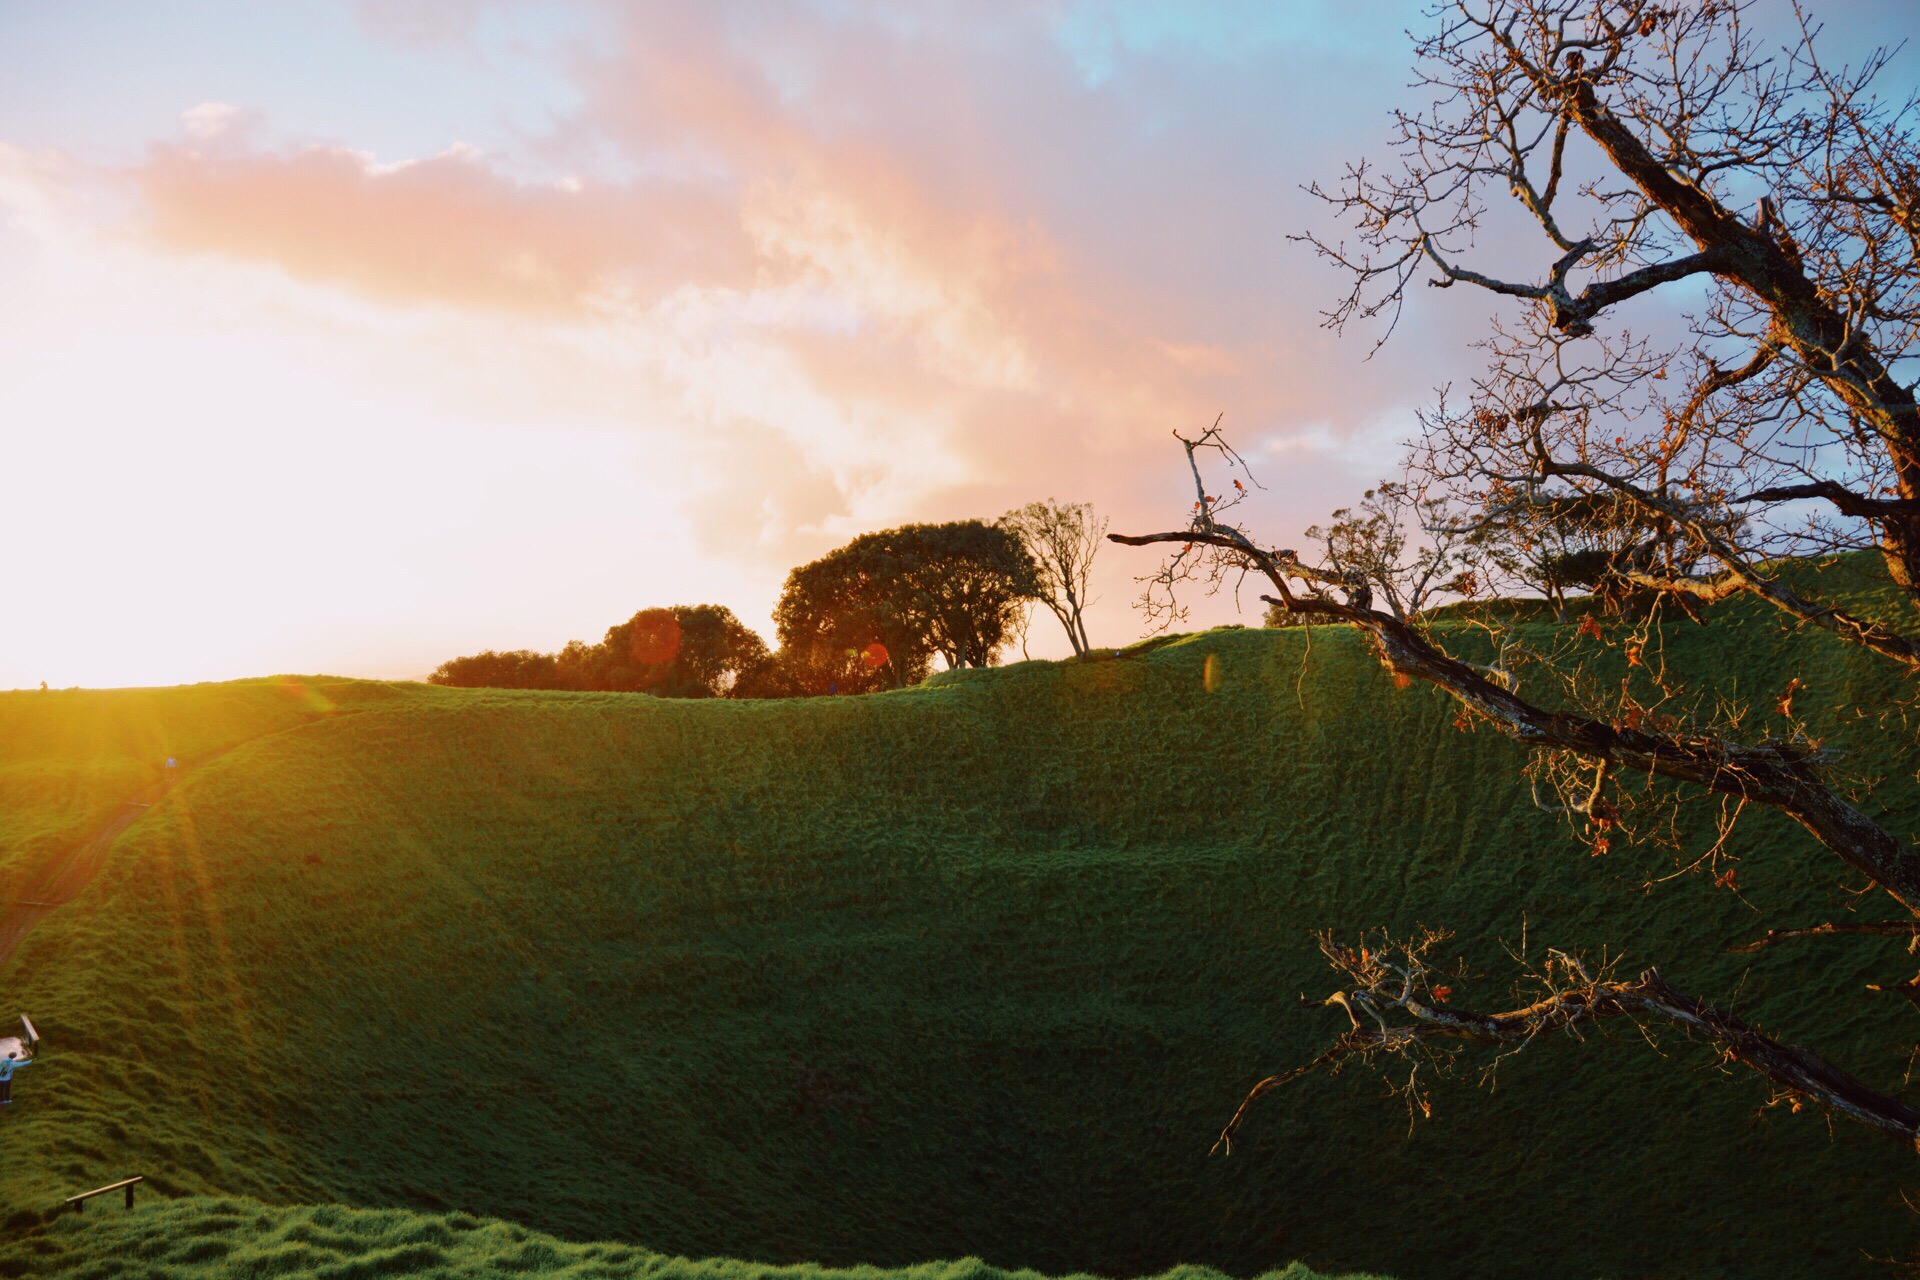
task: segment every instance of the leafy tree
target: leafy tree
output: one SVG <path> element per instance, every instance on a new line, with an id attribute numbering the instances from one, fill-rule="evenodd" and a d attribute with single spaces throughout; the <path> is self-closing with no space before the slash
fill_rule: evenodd
<path id="1" fill-rule="evenodd" d="M 1322 564 L 1339 577 L 1357 597 L 1385 604 L 1395 618 L 1405 621 L 1416 618 L 1431 604 L 1445 595 L 1474 596 L 1482 591 L 1489 565 L 1505 563 L 1502 556 L 1490 552 L 1483 529 L 1457 527 L 1447 522 L 1445 502 L 1416 491 L 1404 482 L 1382 481 L 1364 492 L 1358 506 L 1333 510 L 1330 525 L 1308 527 L 1306 536 L 1323 544 Z M 1309 625 L 1312 618 L 1269 603 L 1262 625 L 1279 628 Z"/>
<path id="2" fill-rule="evenodd" d="M 785 651 L 773 651 L 765 662 L 743 671 L 728 693 L 729 697 L 737 699 L 769 699 L 815 696 L 834 692 L 829 679 L 796 663 L 792 654 Z"/>
<path id="3" fill-rule="evenodd" d="M 917 682 L 925 676 L 936 653 L 953 668 L 988 666 L 1013 629 L 1021 602 L 1040 591 L 1037 569 L 1018 537 L 1009 530 L 972 520 L 938 524 L 918 524 L 870 533 L 790 573 L 774 615 L 784 663 L 809 691 L 862 692 Z"/>
<path id="4" fill-rule="evenodd" d="M 770 662 L 766 644 L 723 606 L 705 604 L 646 609 L 608 630 L 601 644 L 586 651 L 587 689 L 649 692 L 662 697 L 700 698 L 725 696 L 745 677 Z"/>
<path id="5" fill-rule="evenodd" d="M 1823 60 L 1811 22 L 1776 56 L 1759 49 L 1737 1 L 1662 7 L 1646 0 L 1447 0 L 1415 48 L 1428 106 L 1397 113 L 1398 160 L 1354 165 L 1328 199 L 1357 225 L 1357 246 L 1312 240 L 1353 282 L 1330 322 L 1396 316 L 1413 283 L 1474 287 L 1502 302 L 1468 403 L 1427 412 L 1412 466 L 1422 491 L 1446 501 L 1452 522 L 1516 561 L 1647 593 L 1648 610 L 1610 628 L 1592 616 L 1541 641 L 1499 626 L 1448 629 L 1374 605 L 1373 588 L 1330 552 L 1316 563 L 1255 540 L 1206 489 L 1203 468 L 1244 466 L 1214 428 L 1182 440 L 1199 497 L 1186 527 L 1116 541 L 1175 546 L 1144 600 L 1168 618 L 1175 587 L 1256 573 L 1285 613 L 1354 626 L 1401 685 L 1425 680 L 1457 701 L 1459 726 L 1494 730 L 1527 747 L 1536 804 L 1565 817 L 1587 847 L 1685 840 L 1676 806 L 1702 796 L 1725 804 L 1714 841 L 1681 859 L 1737 891 L 1733 822 L 1760 805 L 1792 817 L 1855 884 L 1844 923 L 1791 922 L 1735 949 L 1810 948 L 1792 977 L 1808 1010 L 1840 1000 L 1813 948 L 1877 937 L 1920 940 L 1920 842 L 1826 751 L 1793 697 L 1816 673 L 1738 701 L 1660 656 L 1668 603 L 1749 597 L 1794 628 L 1823 631 L 1882 659 L 1901 680 L 1920 680 L 1920 640 L 1906 608 L 1886 617 L 1850 611 L 1831 587 L 1871 555 L 1891 593 L 1920 601 L 1920 414 L 1912 383 L 1920 357 L 1920 100 L 1879 101 L 1871 88 L 1889 53 L 1840 70 Z M 1349 1059 L 1449 1061 L 1479 1045 L 1517 1053 L 1559 1031 L 1614 1019 L 1673 1024 L 1769 1081 L 1778 1095 L 1917 1145 L 1920 1108 L 1667 982 L 1656 967 L 1629 976 L 1561 950 L 1529 974 L 1539 998 L 1507 1011 L 1477 1012 L 1453 1006 L 1432 933 L 1378 934 L 1319 943 L 1344 986 L 1324 1003 L 1345 1013 L 1339 1035 L 1318 1059 L 1265 1081 L 1253 1096 Z M 1538 272 L 1524 277 L 1471 259 L 1503 203 L 1538 231 Z M 1669 295 L 1689 320 L 1666 340 L 1627 331 L 1619 307 L 1643 294 Z M 1849 721 L 1912 772 L 1911 719 L 1898 710 Z M 1857 550 L 1842 574 L 1818 573 L 1810 555 Z M 1476 662 L 1454 651 L 1469 634 L 1482 655 L 1491 629 L 1495 662 Z M 1526 255 L 1526 241 L 1502 233 L 1503 262 Z M 1920 1002 L 1920 978 L 1883 987 Z M 1881 1071 L 1897 1081 L 1906 1052 L 1902 1042 Z"/>
<path id="6" fill-rule="evenodd" d="M 1041 587 L 1035 562 L 1017 537 L 1006 530 L 975 520 L 905 527 L 894 545 L 902 573 L 897 582 L 906 615 L 921 620 L 929 642 L 951 668 L 989 666 L 1016 627 L 1021 602 L 1037 597 Z"/>
<path id="7" fill-rule="evenodd" d="M 1583 593 L 1602 614 L 1645 616 L 1664 603 L 1698 620 L 1702 618 L 1704 601 L 1692 596 L 1671 597 L 1647 587 L 1641 579 L 1667 569 L 1685 577 L 1703 563 L 1698 547 L 1669 521 L 1619 495 L 1603 492 L 1537 493 L 1517 501 L 1497 490 L 1466 515 L 1466 545 L 1471 551 L 1478 583 L 1485 590 L 1517 589 L 1545 597 L 1554 607 L 1556 619 L 1565 622 L 1572 593 Z"/>
<path id="8" fill-rule="evenodd" d="M 1007 512 L 998 523 L 1018 536 L 1035 566 L 1038 583 L 1037 598 L 1060 622 L 1076 655 L 1086 655 L 1091 649 L 1084 620 L 1084 610 L 1093 603 L 1089 590 L 1091 568 L 1109 522 L 1095 518 L 1091 504 L 1060 504 L 1051 498 Z"/>
<path id="9" fill-rule="evenodd" d="M 443 686 L 472 688 L 477 687 L 549 689 L 572 687 L 563 682 L 555 655 L 523 650 L 501 652 L 486 650 L 478 654 L 455 658 L 443 663 L 428 676 L 429 683 Z"/>
<path id="10" fill-rule="evenodd" d="M 1384 604 L 1401 621 L 1417 614 L 1450 586 L 1462 587 L 1480 557 L 1469 532 L 1450 526 L 1444 518 L 1444 503 L 1401 482 L 1383 481 L 1364 493 L 1357 507 L 1335 509 L 1330 526 L 1311 526 L 1305 535 L 1324 544 L 1326 565 Z M 1423 540 L 1410 544 L 1408 521 L 1414 521 Z"/>
<path id="11" fill-rule="evenodd" d="M 570 640 L 554 658 L 559 675 L 560 687 L 578 691 L 595 690 L 595 672 L 604 649 L 600 644 L 590 645 L 578 639 Z"/>
<path id="12" fill-rule="evenodd" d="M 774 612 L 781 670 L 794 687 L 811 697 L 832 692 L 855 694 L 918 683 L 929 671 L 932 650 L 918 621 L 902 610 L 888 588 L 890 563 L 849 546 L 791 571 Z"/>
<path id="13" fill-rule="evenodd" d="M 665 697 L 699 698 L 725 696 L 742 687 L 757 687 L 771 658 L 763 641 L 722 605 L 681 605 L 643 610 L 609 630 L 598 645 L 573 640 L 558 654 L 489 651 L 443 663 L 428 679 L 433 683 L 466 687 L 549 688 L 577 690 L 646 692 Z"/>

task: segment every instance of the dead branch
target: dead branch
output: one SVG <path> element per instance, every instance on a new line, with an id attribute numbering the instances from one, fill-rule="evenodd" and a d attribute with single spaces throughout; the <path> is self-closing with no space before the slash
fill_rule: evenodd
<path id="1" fill-rule="evenodd" d="M 1786 742 L 1741 743 L 1710 735 L 1663 734 L 1540 707 L 1442 650 L 1416 627 L 1368 607 L 1348 583 L 1256 545 L 1239 529 L 1214 523 L 1203 505 L 1190 529 L 1146 535 L 1108 534 L 1111 541 L 1136 546 L 1166 543 L 1209 546 L 1232 554 L 1274 586 L 1279 597 L 1261 597 L 1292 612 L 1352 624 L 1366 636 L 1378 660 L 1394 674 L 1433 683 L 1510 738 L 1530 748 L 1565 751 L 1589 760 L 1696 785 L 1709 791 L 1775 807 L 1793 817 L 1831 851 L 1912 910 L 1920 911 L 1920 852 L 1847 803 L 1819 778 L 1805 749 Z M 1349 601 L 1334 601 L 1322 587 L 1348 586 Z"/>
<path id="2" fill-rule="evenodd" d="M 1734 953 L 1754 953 L 1783 942 L 1805 938 L 1842 935 L 1861 935 L 1912 938 L 1920 938 L 1920 921 L 1890 921 L 1886 922 L 1865 922 L 1825 923 L 1810 927 L 1770 930 L 1763 936 L 1745 943 L 1728 946 L 1727 951 Z"/>
<path id="3" fill-rule="evenodd" d="M 1232 1142 L 1253 1101 L 1322 1067 L 1337 1067 L 1348 1060 L 1480 1045 L 1516 1051 L 1547 1035 L 1617 1018 L 1663 1020 L 1768 1079 L 1797 1100 L 1803 1098 L 1909 1146 L 1920 1144 L 1920 1108 L 1877 1091 L 1806 1048 L 1781 1042 L 1737 1017 L 1673 988 L 1654 967 L 1628 982 L 1593 976 L 1576 957 L 1554 951 L 1544 973 L 1550 989 L 1544 997 L 1518 1008 L 1489 1015 L 1444 1008 L 1452 993 L 1449 987 L 1435 985 L 1425 959 L 1428 948 L 1446 935 L 1431 935 L 1413 944 L 1345 949 L 1323 934 L 1320 945 L 1335 967 L 1357 980 L 1354 989 L 1335 993 L 1322 1004 L 1345 1008 L 1353 1026 L 1309 1064 L 1259 1082 L 1220 1134 L 1213 1150 L 1231 1152 Z M 1371 1015 L 1365 1023 L 1352 1014 L 1356 1005 Z"/>
<path id="4" fill-rule="evenodd" d="M 1536 471 L 1528 454 L 1580 465 L 1664 522 L 1681 506 L 1713 513 L 1714 539 L 1683 520 L 1689 557 L 1717 561 L 1727 584 L 1920 671 L 1920 641 L 1854 618 L 1759 571 L 1784 555 L 1876 547 L 1892 580 L 1920 603 L 1920 409 L 1913 372 L 1920 355 L 1920 95 L 1881 99 L 1875 84 L 1893 54 L 1882 48 L 1839 70 L 1822 61 L 1817 25 L 1803 15 L 1797 40 L 1778 52 L 1759 46 L 1740 2 L 1664 7 L 1656 0 L 1441 0 L 1415 47 L 1416 81 L 1428 91 L 1427 105 L 1395 111 L 1392 161 L 1352 163 L 1340 184 L 1312 187 L 1358 234 L 1357 244 L 1301 235 L 1351 281 L 1328 323 L 1399 314 L 1410 284 L 1471 285 L 1503 301 L 1470 421 L 1428 434 L 1430 470 L 1470 494 L 1581 473 Z M 1661 292 L 1680 295 L 1689 335 L 1658 347 L 1627 333 L 1624 304 Z M 1487 236 L 1492 206 L 1507 202 L 1532 219 L 1543 241 Z M 1642 569 L 1637 585 L 1699 600 L 1701 592 L 1670 564 Z M 1536 450 L 1530 407 L 1548 405 L 1558 417 L 1554 449 Z M 1534 255 L 1532 267 L 1479 263 L 1496 239 L 1503 257 Z M 1568 139 L 1591 144 L 1569 182 Z"/>

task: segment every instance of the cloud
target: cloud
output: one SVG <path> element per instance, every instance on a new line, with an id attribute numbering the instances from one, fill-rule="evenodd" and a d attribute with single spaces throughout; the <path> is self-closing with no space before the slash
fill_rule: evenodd
<path id="1" fill-rule="evenodd" d="M 232 279 L 252 273 L 275 283 L 260 322 L 350 345 L 366 385 L 429 399 L 439 419 L 617 432 L 630 439 L 645 502 L 682 522 L 686 554 L 730 569 L 694 579 L 776 586 L 781 572 L 863 529 L 907 520 L 989 515 L 1042 495 L 1093 501 L 1122 528 L 1159 527 L 1191 502 L 1169 431 L 1202 427 L 1217 416 L 1277 473 L 1253 510 L 1262 528 L 1283 539 L 1378 476 L 1377 424 L 1440 378 L 1416 308 L 1393 355 L 1364 368 L 1365 342 L 1337 343 L 1314 314 L 1334 284 L 1284 237 L 1319 214 L 1295 188 L 1349 148 L 1347 106 L 1370 91 L 1350 48 L 1260 27 L 1250 45 L 1225 9 L 1188 28 L 1094 15 L 1091 39 L 1111 66 L 1093 84 L 1046 6 L 927 6 L 907 17 L 857 5 L 741 12 L 692 3 L 604 7 L 557 64 L 579 106 L 514 145 L 483 153 L 449 138 L 430 155 L 373 154 L 353 128 L 294 139 L 274 133 L 275 104 L 202 103 L 119 177 L 139 244 L 155 258 Z M 387 56 L 466 58 L 481 6 L 454 1 L 428 9 L 369 2 L 358 13 Z M 1102 559 L 1102 625 L 1109 639 L 1131 634 L 1127 579 L 1147 566 L 1117 550 Z M 723 597 L 749 617 L 772 601 Z"/>
<path id="2" fill-rule="evenodd" d="M 506 178 L 468 148 L 455 147 L 427 159 L 387 165 L 339 145 L 276 151 L 169 143 L 156 146 L 132 176 L 148 208 L 150 234 L 158 246 L 267 262 L 302 280 L 344 284 L 390 302 L 428 301 L 560 313 L 584 310 L 603 291 L 656 296 L 692 279 L 725 284 L 744 280 L 747 244 L 730 209 L 703 191 L 669 183 L 614 186 L 578 182 L 535 184 Z M 231 120 L 231 108 L 198 117 L 204 125 Z M 200 136 L 221 143 L 225 131 Z"/>
<path id="3" fill-rule="evenodd" d="M 203 143 L 225 138 L 230 138 L 255 128 L 261 123 L 261 114 L 257 111 L 219 102 L 204 102 L 182 113 L 181 122 L 183 129 L 190 137 Z"/>
<path id="4" fill-rule="evenodd" d="M 989 200 L 957 201 L 877 143 L 824 138 L 739 57 L 712 49 L 708 66 L 680 60 L 636 94 L 594 103 L 603 124 L 636 155 L 660 160 L 644 140 L 672 120 L 684 154 L 704 154 L 705 170 L 653 163 L 677 176 L 627 182 L 514 180 L 470 148 L 397 164 L 338 145 L 272 148 L 222 137 L 158 145 L 135 174 L 157 247 L 274 265 L 297 279 L 343 286 L 377 300 L 489 309 L 565 325 L 600 325 L 641 354 L 661 388 L 679 387 L 686 429 L 716 433 L 746 455 L 767 456 L 766 432 L 782 433 L 796 458 L 756 482 L 811 485 L 804 501 L 765 493 L 746 503 L 724 484 L 727 533 L 711 544 L 782 554 L 782 539 L 911 516 L 932 494 L 1011 486 L 1030 464 L 1207 417 L 1224 383 L 1244 378 L 1242 356 L 1223 344 L 1163 338 L 1148 318 L 1089 295 L 1046 228 L 1007 216 Z M 640 137 L 621 134 L 617 123 L 644 107 L 648 122 Z M 659 60 L 634 54 L 643 72 Z"/>
<path id="5" fill-rule="evenodd" d="M 39 239 L 58 233 L 59 229 L 79 220 L 84 214 L 84 167 L 59 152 L 48 150 L 29 150 L 0 141 L 0 226 L 11 226 Z"/>
<path id="6" fill-rule="evenodd" d="M 469 38 L 484 9 L 486 0 L 355 0 L 354 16 L 364 30 L 377 38 L 413 51 L 426 51 L 459 44 Z"/>

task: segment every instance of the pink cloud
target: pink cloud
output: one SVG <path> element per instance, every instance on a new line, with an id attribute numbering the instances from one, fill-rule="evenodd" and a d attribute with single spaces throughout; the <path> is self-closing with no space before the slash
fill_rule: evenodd
<path id="1" fill-rule="evenodd" d="M 285 151 L 159 145 L 133 176 L 148 208 L 152 238 L 169 249 L 214 253 L 273 264 L 299 279 L 348 285 L 380 299 L 556 312 L 579 311 L 596 292 L 615 288 L 647 295 L 672 289 L 687 279 L 738 283 L 748 271 L 747 244 L 732 210 L 710 192 L 675 183 L 628 187 L 537 185 L 507 179 L 469 151 L 457 149 L 423 160 L 385 168 L 346 148 L 317 146 Z"/>
<path id="2" fill-rule="evenodd" d="M 782 371 L 767 382 L 807 401 L 728 399 L 724 366 L 686 394 L 681 433 L 711 438 L 712 466 L 687 484 L 683 510 L 700 544 L 713 554 L 791 564 L 866 522 L 993 513 L 1042 493 L 1096 501 L 1127 526 L 1164 524 L 1186 505 L 1170 429 L 1199 427 L 1221 412 L 1244 445 L 1298 432 L 1303 448 L 1276 454 L 1265 522 L 1286 537 L 1369 479 L 1342 457 L 1343 442 L 1436 382 L 1434 357 L 1383 362 L 1354 377 L 1365 343 L 1337 344 L 1317 327 L 1318 278 L 1282 236 L 1306 219 L 1285 160 L 1247 162 L 1259 139 L 1247 102 L 1222 101 L 1205 68 L 1155 68 L 1190 82 L 1088 92 L 1036 13 L 1009 13 L 997 41 L 855 17 L 836 22 L 783 9 L 743 25 L 710 8 L 670 5 L 618 10 L 617 38 L 575 58 L 569 73 L 584 105 L 520 161 L 604 176 L 567 185 L 518 181 L 488 158 L 463 150 L 392 166 L 343 147 L 272 148 L 237 140 L 158 147 L 137 174 L 156 244 L 275 265 L 298 278 L 347 287 L 386 302 L 427 302 L 541 318 L 664 325 Z M 1209 108 L 1168 131 L 1147 110 L 1171 93 L 1191 93 Z M 1271 92 L 1308 100 L 1308 71 Z M 645 178 L 609 180 L 594 155 Z"/>
<path id="3" fill-rule="evenodd" d="M 354 14 L 361 27 L 375 37 L 411 50 L 429 50 L 460 42 L 469 35 L 485 4 L 485 0 L 356 0 Z"/>

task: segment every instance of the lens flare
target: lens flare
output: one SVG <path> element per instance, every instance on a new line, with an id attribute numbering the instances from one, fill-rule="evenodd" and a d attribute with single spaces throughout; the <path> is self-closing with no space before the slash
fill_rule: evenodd
<path id="1" fill-rule="evenodd" d="M 281 677 L 277 683 L 284 695 L 303 709 L 316 714 L 331 714 L 336 708 L 332 700 L 317 691 L 311 689 L 298 679 L 291 677 Z"/>
<path id="2" fill-rule="evenodd" d="M 680 652 L 682 640 L 680 622 L 671 612 L 663 609 L 646 611 L 632 619 L 631 652 L 636 662 L 647 665 L 659 665 L 672 662 Z"/>

